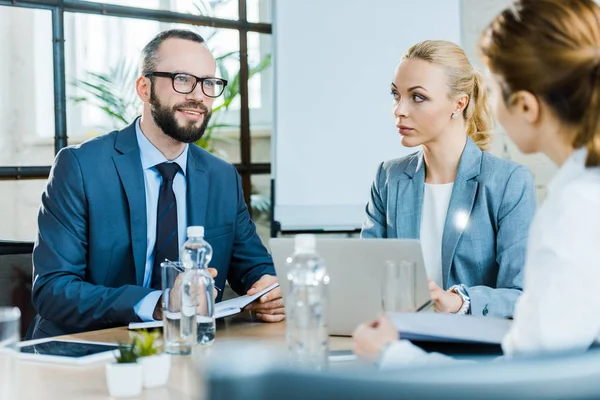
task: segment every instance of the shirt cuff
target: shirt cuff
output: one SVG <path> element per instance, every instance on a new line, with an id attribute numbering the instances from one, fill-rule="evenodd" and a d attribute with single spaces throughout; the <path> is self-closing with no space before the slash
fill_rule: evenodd
<path id="1" fill-rule="evenodd" d="M 379 367 L 382 369 L 386 369 L 404 366 L 410 364 L 415 360 L 426 355 L 426 352 L 406 340 L 399 340 L 394 342 L 385 348 L 379 360 Z"/>
<path id="2" fill-rule="evenodd" d="M 462 285 L 454 285 L 448 290 L 460 296 L 463 302 L 461 308 L 454 314 L 460 315 L 464 315 L 471 314 L 471 308 L 470 303 L 471 305 L 470 298 L 466 286 L 461 284 Z"/>
<path id="3" fill-rule="evenodd" d="M 147 295 L 134 306 L 134 310 L 136 314 L 141 321 L 146 322 L 154 321 L 153 315 L 154 311 L 162 293 L 161 291 L 153 291 Z"/>
<path id="4" fill-rule="evenodd" d="M 407 340 L 400 340 L 393 343 L 386 348 L 380 358 L 379 363 L 379 367 L 382 369 L 391 369 L 404 367 L 408 365 L 415 366 L 428 364 L 432 364 L 436 365 L 450 363 L 456 363 L 460 362 L 448 356 L 438 353 L 428 353 Z"/>

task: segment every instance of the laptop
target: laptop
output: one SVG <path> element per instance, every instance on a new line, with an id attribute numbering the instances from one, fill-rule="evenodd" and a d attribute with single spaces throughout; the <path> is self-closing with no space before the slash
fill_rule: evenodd
<path id="1" fill-rule="evenodd" d="M 324 238 L 316 236 L 316 253 L 324 259 L 330 280 L 329 287 L 329 306 L 328 327 L 329 335 L 350 336 L 359 324 L 378 319 L 382 312 L 382 288 L 385 264 L 389 261 L 398 263 L 402 260 L 416 262 L 415 291 L 416 311 L 429 310 L 433 304 L 430 295 L 420 242 L 413 239 L 368 239 L 346 238 Z M 294 253 L 294 238 L 272 238 L 269 244 L 277 275 L 284 298 L 288 292 L 287 269 L 286 259 Z"/>

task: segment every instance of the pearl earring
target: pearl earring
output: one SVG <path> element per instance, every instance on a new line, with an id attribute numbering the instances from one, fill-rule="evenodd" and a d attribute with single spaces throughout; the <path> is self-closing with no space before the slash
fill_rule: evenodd
<path id="1" fill-rule="evenodd" d="M 452 115 L 452 119 L 457 119 L 459 115 L 458 113 L 453 113 Z"/>

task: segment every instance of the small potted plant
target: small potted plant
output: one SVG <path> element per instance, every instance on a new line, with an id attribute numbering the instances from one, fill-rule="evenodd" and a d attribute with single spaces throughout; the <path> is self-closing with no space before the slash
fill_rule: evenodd
<path id="1" fill-rule="evenodd" d="M 138 396 L 141 392 L 142 388 L 143 374 L 142 366 L 137 363 L 138 354 L 134 344 L 128 346 L 120 344 L 115 363 L 110 363 L 106 365 L 106 376 L 109 393 L 112 397 L 131 397 Z"/>
<path id="2" fill-rule="evenodd" d="M 144 330 L 134 334 L 135 336 L 133 340 L 139 357 L 138 362 L 142 367 L 143 373 L 143 384 L 145 388 L 152 388 L 162 386 L 167 383 L 170 371 L 171 360 L 169 355 L 161 351 L 160 332 L 149 332 Z"/>

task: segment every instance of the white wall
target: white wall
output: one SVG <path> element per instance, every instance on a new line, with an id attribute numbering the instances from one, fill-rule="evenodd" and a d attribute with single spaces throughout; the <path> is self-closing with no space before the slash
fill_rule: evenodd
<path id="1" fill-rule="evenodd" d="M 272 169 L 275 182 L 275 219 L 280 222 L 283 230 L 352 230 L 360 227 L 364 219 L 364 209 L 378 165 L 383 161 L 404 156 L 416 150 L 402 147 L 391 113 L 390 85 L 394 70 L 404 51 L 417 42 L 429 39 L 442 39 L 460 43 L 460 0 L 379 0 L 371 2 L 366 6 L 364 0 L 329 1 L 305 0 L 298 2 L 281 0 L 275 3 L 274 23 L 275 59 L 275 139 Z"/>
<path id="2" fill-rule="evenodd" d="M 297 71 L 281 76 L 281 68 L 276 67 L 276 82 L 283 82 L 284 88 L 277 87 L 276 135 L 273 169 L 276 186 L 275 219 L 282 223 L 283 230 L 296 229 L 350 229 L 358 227 L 364 218 L 364 207 L 375 168 L 380 160 L 403 156 L 403 151 L 395 140 L 397 136 L 378 122 L 389 120 L 386 106 L 373 107 L 378 100 L 375 94 L 361 96 L 346 90 L 348 86 L 339 80 L 349 71 L 364 75 L 362 60 L 372 58 L 377 60 L 373 67 L 373 85 L 378 85 L 377 77 L 391 52 L 398 58 L 402 50 L 408 46 L 401 41 L 408 37 L 403 30 L 408 24 L 398 22 L 407 20 L 414 22 L 419 17 L 399 18 L 402 1 L 389 3 L 387 10 L 395 21 L 396 34 L 389 34 L 384 40 L 376 37 L 381 26 L 390 26 L 390 21 L 378 13 L 384 1 L 378 0 L 362 10 L 357 2 L 329 3 L 332 9 L 340 11 L 341 24 L 329 25 L 320 20 L 331 11 L 329 7 L 319 13 L 319 18 L 313 18 L 314 27 L 309 33 L 302 29 L 300 19 L 318 7 L 310 1 L 299 3 L 286 3 L 286 11 L 296 8 L 297 20 L 285 21 L 284 33 L 297 32 L 298 42 L 291 45 L 288 37 L 285 45 L 277 44 L 279 61 L 298 49 L 306 55 L 304 64 L 301 57 L 296 58 Z M 477 51 L 477 45 L 482 31 L 500 11 L 511 4 L 512 0 L 460 0 L 460 42 L 475 66 L 482 67 Z M 500 157 L 513 160 L 529 167 L 534 176 L 538 200 L 544 200 L 547 185 L 556 172 L 556 167 L 543 155 L 523 155 L 508 138 L 501 126 L 497 126 L 491 152 Z M 442 8 L 452 2 L 444 2 L 422 14 L 427 23 L 418 22 L 420 35 L 432 32 L 431 27 L 442 24 L 438 19 L 438 13 L 444 17 L 446 27 L 452 24 L 453 14 Z M 306 91 L 309 81 L 303 79 L 304 75 L 318 74 L 319 66 L 327 74 L 325 85 L 337 88 L 338 92 L 325 90 L 318 96 L 310 97 Z M 362 11 L 364 20 L 354 21 L 349 8 Z M 357 27 L 354 37 L 345 30 L 348 20 Z M 411 11 L 426 6 L 426 2 L 412 3 Z M 411 27 L 410 44 L 420 40 Z M 373 39 L 366 49 L 362 41 L 366 36 Z M 287 104 L 297 104 L 298 113 L 292 106 L 283 111 Z M 398 45 L 403 49 L 392 50 L 390 44 Z M 324 34 L 322 40 L 314 40 L 317 34 Z M 344 109 L 340 104 L 355 104 Z M 276 24 L 273 32 L 281 33 Z M 276 5 L 275 24 L 279 13 Z M 440 38 L 449 39 L 439 31 Z M 357 43 L 354 49 L 347 43 Z M 328 53 L 334 53 L 335 57 L 331 58 Z"/>

